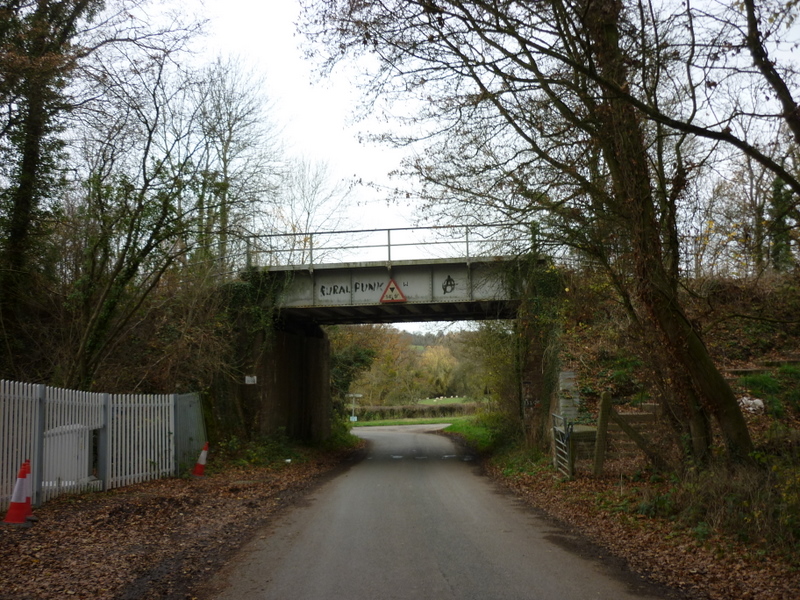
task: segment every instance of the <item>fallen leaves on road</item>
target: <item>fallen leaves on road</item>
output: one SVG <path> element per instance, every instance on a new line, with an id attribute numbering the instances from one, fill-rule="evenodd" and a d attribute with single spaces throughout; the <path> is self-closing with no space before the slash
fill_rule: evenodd
<path id="1" fill-rule="evenodd" d="M 344 455 L 312 455 L 308 460 L 266 468 L 242 468 L 198 479 L 173 479 L 148 482 L 108 492 L 62 497 L 49 502 L 35 512 L 40 520 L 32 529 L 0 528 L 0 600 L 29 600 L 84 598 L 113 600 L 188 599 L 215 574 L 242 544 L 273 518 L 281 507 L 291 505 L 297 497 L 343 462 Z M 688 597 L 715 600 L 795 600 L 800 597 L 800 576 L 787 565 L 770 557 L 752 555 L 747 549 L 712 539 L 700 543 L 688 533 L 676 533 L 673 524 L 628 513 L 613 513 L 601 509 L 595 500 L 599 492 L 614 486 L 608 479 L 583 478 L 570 482 L 559 481 L 549 472 L 507 478 L 487 464 L 488 471 L 521 498 L 624 559 L 635 569 L 656 581 L 685 590 Z"/>
<path id="2" fill-rule="evenodd" d="M 740 544 L 713 538 L 700 542 L 687 531 L 677 530 L 674 523 L 623 512 L 613 513 L 598 506 L 596 497 L 613 489 L 616 483 L 608 478 L 600 479 L 585 477 L 570 481 L 561 481 L 548 471 L 532 474 L 518 474 L 507 478 L 491 465 L 487 465 L 488 473 L 530 505 L 550 515 L 627 562 L 633 569 L 657 582 L 681 589 L 690 597 L 712 600 L 797 600 L 800 596 L 800 575 L 795 568 L 774 557 L 760 555 Z"/>
<path id="3" fill-rule="evenodd" d="M 318 454 L 305 461 L 266 468 L 241 468 L 199 479 L 171 479 L 148 482 L 108 492 L 61 497 L 50 501 L 34 512 L 40 521 L 28 530 L 5 525 L 0 528 L 0 600 L 13 600 L 72 598 L 112 599 L 191 598 L 193 590 L 221 567 L 227 558 L 280 508 L 292 503 L 294 497 L 342 463 L 344 456 Z"/>

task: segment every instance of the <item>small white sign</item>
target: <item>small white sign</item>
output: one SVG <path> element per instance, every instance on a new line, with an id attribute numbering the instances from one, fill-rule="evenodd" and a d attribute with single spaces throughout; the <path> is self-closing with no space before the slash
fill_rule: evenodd
<path id="1" fill-rule="evenodd" d="M 357 416 L 350 416 L 350 421 L 353 422 L 357 422 L 358 418 Z"/>
<path id="2" fill-rule="evenodd" d="M 248 385 L 253 385 L 257 384 L 257 376 L 245 376 L 245 384 Z"/>

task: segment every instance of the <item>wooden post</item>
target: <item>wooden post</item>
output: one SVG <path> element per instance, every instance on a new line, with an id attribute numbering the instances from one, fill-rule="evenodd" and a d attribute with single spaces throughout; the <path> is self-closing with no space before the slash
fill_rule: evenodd
<path id="1" fill-rule="evenodd" d="M 611 410 L 611 394 L 606 391 L 601 395 L 600 410 L 598 417 L 598 421 L 595 444 L 593 473 L 596 477 L 602 475 L 604 461 L 607 443 L 607 433 L 609 418 Z"/>

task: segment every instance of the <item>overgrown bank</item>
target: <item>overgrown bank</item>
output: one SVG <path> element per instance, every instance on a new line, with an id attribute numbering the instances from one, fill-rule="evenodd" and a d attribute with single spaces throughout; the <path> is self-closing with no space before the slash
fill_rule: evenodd
<path id="1" fill-rule="evenodd" d="M 575 481 L 562 481 L 535 450 L 496 454 L 490 471 L 523 496 L 624 556 L 636 569 L 653 574 L 656 579 L 715 598 L 795 598 L 800 596 L 800 440 L 800 282 L 797 274 L 771 274 L 755 280 L 694 280 L 684 293 L 688 316 L 702 333 L 712 358 L 741 402 L 754 449 L 749 464 L 736 464 L 725 460 L 721 433 L 715 423 L 711 426 L 712 453 L 703 463 L 680 451 L 685 441 L 669 415 L 671 380 L 648 359 L 648 347 L 605 279 L 585 272 L 571 281 L 566 303 L 561 368 L 577 372 L 579 402 L 578 423 L 597 424 L 599 398 L 604 391 L 612 394 L 618 412 L 638 412 L 645 402 L 664 406 L 654 443 L 670 468 L 657 472 L 640 454 L 612 461 L 601 477 L 593 477 L 591 460 L 579 464 Z M 761 401 L 748 406 L 747 399 Z"/>

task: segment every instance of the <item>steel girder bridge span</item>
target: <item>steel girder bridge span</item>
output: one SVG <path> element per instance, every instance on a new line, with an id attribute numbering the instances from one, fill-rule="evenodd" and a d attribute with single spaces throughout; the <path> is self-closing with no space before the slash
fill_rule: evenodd
<path id="1" fill-rule="evenodd" d="M 319 324 L 388 323 L 498 319 L 515 318 L 519 300 L 509 289 L 509 276 L 517 262 L 513 257 L 522 255 L 530 250 L 531 230 L 504 225 L 445 226 L 315 233 L 293 233 L 253 238 L 248 245 L 248 266 L 262 268 L 277 280 L 283 291 L 279 301 L 280 313 L 285 319 L 312 322 Z"/>
<path id="2" fill-rule="evenodd" d="M 311 269 L 304 267 L 273 267 L 269 269 L 270 275 L 285 279 L 284 290 L 279 303 L 281 315 L 285 318 L 312 321 L 321 325 L 367 323 L 391 323 L 496 319 L 511 319 L 515 317 L 519 301 L 509 293 L 505 275 L 510 259 L 493 258 L 456 261 L 452 259 L 425 259 L 387 263 L 349 263 L 334 265 L 318 265 Z"/>
<path id="3" fill-rule="evenodd" d="M 335 241 L 323 249 L 319 241 L 327 236 L 320 234 L 301 234 L 252 239 L 247 252 L 247 267 L 263 272 L 272 289 L 280 290 L 278 297 L 279 322 L 272 332 L 270 345 L 255 343 L 242 349 L 242 362 L 249 374 L 244 383 L 232 385 L 228 392 L 257 416 L 262 433 L 282 431 L 297 439 L 322 440 L 331 434 L 330 347 L 323 325 L 370 323 L 397 323 L 515 318 L 519 304 L 518 295 L 512 293 L 508 275 L 516 270 L 517 260 L 498 256 L 497 249 L 508 252 L 509 246 L 488 233 L 458 248 L 451 235 L 440 244 L 401 239 L 411 230 L 379 230 L 368 232 L 339 232 L 330 236 L 346 234 L 346 239 L 337 246 Z M 385 236 L 386 244 L 363 242 L 369 235 Z"/>

